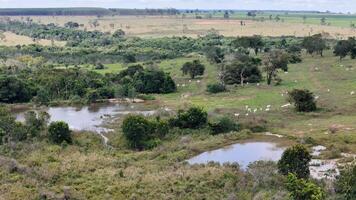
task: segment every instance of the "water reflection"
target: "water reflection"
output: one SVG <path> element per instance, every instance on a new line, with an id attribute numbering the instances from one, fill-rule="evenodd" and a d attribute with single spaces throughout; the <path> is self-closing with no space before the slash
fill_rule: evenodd
<path id="1" fill-rule="evenodd" d="M 104 124 L 123 115 L 134 113 L 134 114 L 153 115 L 155 112 L 155 110 L 145 110 L 144 105 L 116 104 L 95 104 L 95 105 L 80 107 L 51 107 L 47 108 L 35 109 L 35 111 L 45 111 L 51 116 L 50 121 L 63 121 L 67 123 L 72 130 L 84 130 L 98 132 L 107 132 L 111 130 L 106 128 L 105 129 Z M 18 121 L 25 121 L 25 113 L 28 111 L 23 111 L 15 114 Z"/>

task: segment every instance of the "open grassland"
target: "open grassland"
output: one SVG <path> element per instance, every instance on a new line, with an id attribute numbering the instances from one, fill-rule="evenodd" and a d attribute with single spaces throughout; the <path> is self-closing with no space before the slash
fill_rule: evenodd
<path id="1" fill-rule="evenodd" d="M 356 65 L 354 61 L 348 58 L 341 61 L 329 51 L 324 57 L 305 55 L 302 63 L 289 65 L 289 73 L 281 73 L 280 75 L 284 82 L 279 86 L 269 86 L 265 83 L 258 84 L 250 84 L 243 87 L 239 86 L 229 86 L 229 92 L 217 94 L 208 94 L 206 91 L 207 84 L 218 82 L 217 78 L 218 74 L 218 66 L 210 64 L 204 57 L 197 56 L 161 61 L 154 64 L 172 75 L 178 86 L 178 92 L 173 94 L 157 95 L 157 99 L 163 107 L 163 105 L 174 109 L 185 108 L 191 105 L 196 105 L 205 108 L 212 115 L 228 114 L 233 117 L 235 114 L 239 114 L 239 120 L 244 121 L 252 121 L 256 119 L 264 119 L 268 121 L 270 130 L 274 133 L 300 138 L 312 136 L 324 145 L 337 146 L 347 152 L 356 152 L 356 96 L 351 94 L 352 91 L 356 91 Z M 281 107 L 287 103 L 287 92 L 295 88 L 302 89 L 308 89 L 316 95 L 320 110 L 315 113 L 311 114 L 299 114 L 294 111 L 292 107 Z M 193 80 L 188 77 L 183 77 L 180 68 L 185 62 L 194 60 L 199 58 L 206 66 L 206 72 L 204 76 Z M 127 67 L 122 64 L 107 65 L 109 67 L 101 72 L 117 72 Z M 336 127 L 338 131 L 337 134 L 329 134 L 329 128 Z M 256 109 L 256 113 L 247 112 L 246 105 L 253 111 Z M 266 112 L 267 105 L 271 105 L 271 110 Z"/>
<path id="2" fill-rule="evenodd" d="M 25 36 L 18 35 L 10 32 L 3 32 L 5 33 L 0 33 L 0 34 L 4 35 L 2 37 L 2 39 L 0 39 L 0 47 L 1 45 L 8 46 L 25 45 L 34 44 L 38 44 L 46 46 L 52 46 L 50 45 L 59 46 L 64 46 L 65 44 L 65 42 L 59 41 L 54 41 L 42 39 L 40 40 L 35 40 L 29 37 Z"/>
<path id="3" fill-rule="evenodd" d="M 204 34 L 213 29 L 226 36 L 249 36 L 253 35 L 272 36 L 296 36 L 301 37 L 321 33 L 327 33 L 334 38 L 347 38 L 356 34 L 356 29 L 350 27 L 350 21 L 356 21 L 354 16 L 330 18 L 330 21 L 336 21 L 337 23 L 330 23 L 330 25 L 320 25 L 321 16 L 311 16 L 304 22 L 302 16 L 286 15 L 286 20 L 277 22 L 268 20 L 263 21 L 256 21 L 251 18 L 247 18 L 245 14 L 234 14 L 237 16 L 232 15 L 231 19 L 227 20 L 218 16 L 210 19 L 196 19 L 189 15 L 185 18 L 179 15 L 175 16 L 104 16 L 99 18 L 95 16 L 33 16 L 29 17 L 33 22 L 46 24 L 53 23 L 62 26 L 69 21 L 76 22 L 83 25 L 79 29 L 88 30 L 98 30 L 104 32 L 113 32 L 118 29 L 124 30 L 128 36 L 149 37 L 178 36 L 185 36 L 196 37 Z M 18 16 L 9 18 L 26 21 L 27 17 L 20 17 Z M 240 20 L 245 20 L 246 26 L 240 26 Z M 97 26 L 93 26 L 93 22 L 97 22 Z M 263 15 L 269 16 L 267 13 Z"/>

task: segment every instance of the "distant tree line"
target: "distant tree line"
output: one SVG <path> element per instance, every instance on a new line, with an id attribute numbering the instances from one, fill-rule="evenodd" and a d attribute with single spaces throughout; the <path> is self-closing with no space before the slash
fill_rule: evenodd
<path id="1" fill-rule="evenodd" d="M 86 8 L 82 7 L 84 8 L 4 8 L 0 9 L 0 16 L 27 16 L 31 15 L 35 16 L 40 15 L 49 16 L 74 15 L 84 15 L 82 16 L 89 15 L 108 15 L 111 13 L 108 9 L 102 8 Z"/>

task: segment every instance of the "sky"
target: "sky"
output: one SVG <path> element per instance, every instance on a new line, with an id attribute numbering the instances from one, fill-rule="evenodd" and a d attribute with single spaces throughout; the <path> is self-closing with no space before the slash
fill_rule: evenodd
<path id="1" fill-rule="evenodd" d="M 35 8 L 44 7 L 94 7 L 117 8 L 166 8 L 189 9 L 230 9 L 253 10 L 310 10 L 325 11 L 327 10 L 335 12 L 347 12 L 356 13 L 356 0 L 0 0 L 0 8 L 16 8 L 37 7 Z"/>

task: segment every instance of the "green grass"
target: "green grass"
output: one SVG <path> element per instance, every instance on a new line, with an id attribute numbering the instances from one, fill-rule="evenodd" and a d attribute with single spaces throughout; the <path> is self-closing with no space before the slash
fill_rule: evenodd
<path id="1" fill-rule="evenodd" d="M 267 11 L 263 12 L 259 12 L 256 17 L 247 17 L 247 11 L 237 11 L 230 15 L 230 19 L 239 19 L 243 20 L 252 19 L 257 19 L 264 18 L 265 20 L 269 20 L 269 16 L 272 15 L 272 20 L 274 20 L 277 15 L 281 18 L 280 19 L 290 23 L 301 23 L 317 25 L 321 25 L 321 20 L 324 16 L 326 19 L 326 23 L 330 23 L 331 26 L 344 27 L 350 27 L 351 24 L 356 24 L 356 15 L 340 14 L 323 13 L 299 12 L 271 12 Z M 214 18 L 223 18 L 224 13 L 216 13 L 211 16 Z M 199 14 L 204 17 L 207 14 Z M 306 18 L 304 21 L 304 15 Z"/>

